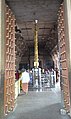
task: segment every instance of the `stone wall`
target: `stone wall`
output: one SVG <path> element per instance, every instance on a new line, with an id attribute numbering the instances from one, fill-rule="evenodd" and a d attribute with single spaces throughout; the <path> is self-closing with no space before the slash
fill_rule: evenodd
<path id="1" fill-rule="evenodd" d="M 0 0 L 0 119 L 3 119 L 4 113 L 4 107 L 3 109 L 4 105 L 4 62 L 5 56 L 4 58 L 5 54 L 4 56 L 5 52 L 5 46 L 4 48 L 5 44 L 4 45 L 5 42 L 5 33 L 4 28 L 5 30 L 5 24 L 4 19 L 5 21 L 5 14 L 4 16 L 5 12 L 4 13 L 5 9 L 5 1 L 4 0 Z"/>

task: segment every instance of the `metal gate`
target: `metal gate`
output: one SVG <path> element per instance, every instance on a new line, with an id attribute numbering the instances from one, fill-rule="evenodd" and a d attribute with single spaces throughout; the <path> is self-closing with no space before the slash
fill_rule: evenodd
<path id="1" fill-rule="evenodd" d="M 44 87 L 51 88 L 55 88 L 56 80 L 56 75 L 55 71 L 51 71 L 53 72 L 49 72 L 49 74 L 41 74 L 41 83 L 42 87 L 43 87 L 46 88 Z"/>
<path id="2" fill-rule="evenodd" d="M 61 74 L 62 79 L 62 83 L 61 81 L 63 91 L 64 103 L 65 108 L 68 113 L 70 110 L 70 100 L 69 87 L 68 72 L 67 58 L 66 45 L 65 39 L 66 41 L 65 36 L 65 34 L 64 29 L 65 31 L 64 26 L 64 15 L 63 4 L 61 4 L 61 5 L 58 16 L 58 36 L 59 40 L 60 54 L 60 62 L 62 70 L 62 76 Z"/>
<path id="3" fill-rule="evenodd" d="M 5 26 L 6 35 L 5 50 L 5 75 L 4 90 L 4 113 L 6 114 L 10 111 L 14 109 L 15 95 L 15 18 L 12 12 L 9 8 L 10 7 L 6 6 L 6 28 Z"/>

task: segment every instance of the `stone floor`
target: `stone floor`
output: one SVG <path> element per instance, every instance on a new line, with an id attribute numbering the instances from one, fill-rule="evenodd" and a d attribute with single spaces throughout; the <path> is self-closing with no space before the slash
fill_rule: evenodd
<path id="1" fill-rule="evenodd" d="M 41 91 L 36 90 L 34 91 L 29 91 L 27 95 L 26 93 L 26 95 L 21 92 L 22 93 L 18 96 L 16 106 L 14 111 L 12 112 L 7 116 L 6 115 L 6 119 L 71 119 L 65 114 L 66 115 L 62 115 L 60 114 L 61 104 L 61 97 L 60 90 L 56 91 L 58 90 L 48 88 L 47 90 Z"/>

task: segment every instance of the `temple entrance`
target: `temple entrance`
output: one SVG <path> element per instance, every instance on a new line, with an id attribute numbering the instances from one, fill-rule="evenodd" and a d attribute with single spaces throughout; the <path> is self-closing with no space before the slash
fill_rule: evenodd
<path id="1" fill-rule="evenodd" d="M 36 1 L 31 3 L 29 0 L 23 2 L 22 0 L 17 2 L 6 0 L 5 7 L 5 43 L 5 48 L 4 55 L 5 53 L 4 64 L 5 69 L 4 78 L 4 115 L 8 115 L 9 112 L 15 110 L 16 100 L 21 92 L 21 85 L 20 78 L 19 76 L 17 80 L 16 78 L 17 74 L 21 76 L 23 67 L 25 69 L 30 73 L 28 74 L 32 77 L 29 86 L 29 91 L 43 92 L 49 90 L 49 89 L 53 90 L 56 89 L 58 83 L 59 89 L 60 90 L 61 90 L 63 105 L 62 104 L 64 111 L 65 109 L 67 113 L 70 113 L 70 85 L 70 70 L 69 66 L 70 60 L 70 49 L 69 40 L 67 36 L 70 34 L 66 32 L 68 28 L 68 26 L 66 26 L 69 21 L 67 23 L 67 10 L 65 15 L 65 7 L 66 8 L 69 3 L 66 2 L 62 0 L 59 1 L 53 0 L 53 2 L 49 1 L 49 0 L 45 2 L 43 0 L 40 2 Z M 34 21 L 37 21 L 36 26 Z M 32 86 L 32 88 L 30 91 L 30 86 Z"/>

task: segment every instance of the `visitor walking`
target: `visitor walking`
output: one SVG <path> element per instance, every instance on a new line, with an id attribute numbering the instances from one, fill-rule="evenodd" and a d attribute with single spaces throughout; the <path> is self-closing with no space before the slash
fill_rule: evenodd
<path id="1" fill-rule="evenodd" d="M 22 80 L 22 89 L 24 93 L 27 93 L 28 91 L 28 84 L 30 80 L 29 73 L 25 70 L 27 69 L 22 69 L 22 74 L 20 80 Z"/>

